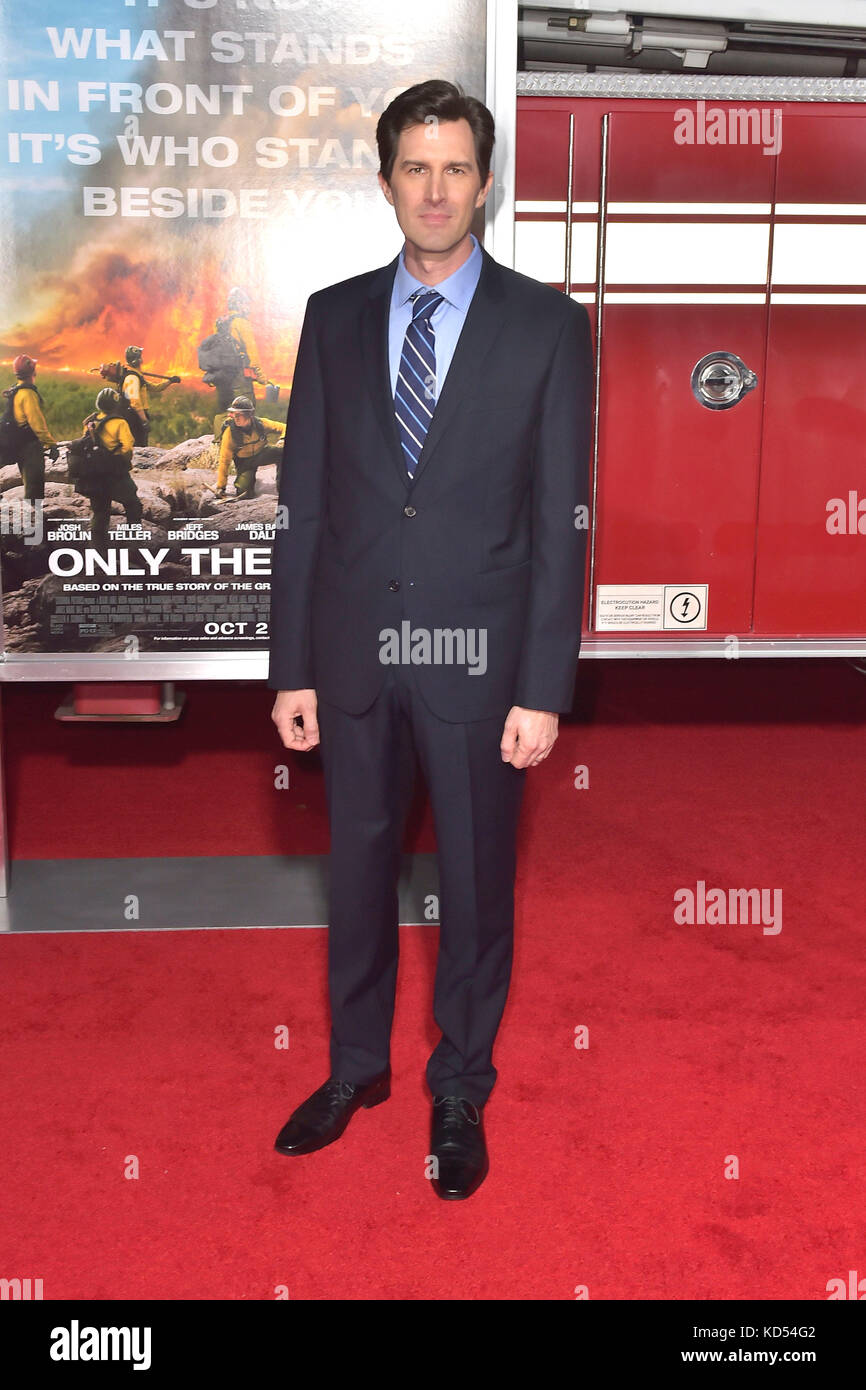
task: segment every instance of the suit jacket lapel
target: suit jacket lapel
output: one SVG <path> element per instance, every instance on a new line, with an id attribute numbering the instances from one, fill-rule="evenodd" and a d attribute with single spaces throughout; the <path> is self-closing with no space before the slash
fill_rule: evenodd
<path id="1" fill-rule="evenodd" d="M 362 315 L 361 328 L 361 352 L 368 388 L 401 482 L 407 489 L 416 482 L 461 405 L 481 394 L 484 363 L 505 317 L 506 297 L 499 265 L 482 247 L 482 267 L 477 287 L 470 304 L 443 387 L 439 394 L 414 478 L 410 480 L 406 471 L 405 459 L 397 427 L 391 390 L 388 340 L 390 300 L 399 257 L 374 276 Z"/>
<path id="2" fill-rule="evenodd" d="M 400 442 L 390 385 L 389 340 L 389 311 L 394 278 L 399 261 L 399 256 L 373 276 L 360 320 L 360 354 L 364 367 L 366 382 L 384 436 L 391 446 L 389 452 L 404 484 L 408 483 L 402 446 Z"/>

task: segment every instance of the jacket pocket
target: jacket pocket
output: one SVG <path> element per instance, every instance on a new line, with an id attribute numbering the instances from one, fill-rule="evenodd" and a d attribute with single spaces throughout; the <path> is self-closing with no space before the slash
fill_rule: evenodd
<path id="1" fill-rule="evenodd" d="M 477 601 L 484 603 L 508 599 L 528 588 L 531 565 L 531 558 L 514 565 L 476 573 L 475 578 L 475 593 Z"/>
<path id="2" fill-rule="evenodd" d="M 323 550 L 319 557 L 316 569 L 314 583 L 316 587 L 320 586 L 333 589 L 345 589 L 348 582 L 348 572 L 343 564 L 334 556 L 332 552 Z"/>
<path id="3" fill-rule="evenodd" d="M 490 399 L 469 400 L 463 409 L 464 415 L 472 415 L 474 420 L 480 414 L 492 421 L 506 415 L 510 418 L 520 414 L 528 420 L 533 418 L 533 406 L 532 402 L 517 400 L 513 397 L 502 396 Z"/>

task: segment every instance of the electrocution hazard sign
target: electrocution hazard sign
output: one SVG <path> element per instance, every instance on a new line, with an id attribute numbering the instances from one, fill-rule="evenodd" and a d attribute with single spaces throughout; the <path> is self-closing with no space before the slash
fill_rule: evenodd
<path id="1" fill-rule="evenodd" d="M 708 584 L 646 585 L 598 585 L 596 589 L 596 614 L 595 629 L 599 631 L 668 630 L 707 630 Z"/>

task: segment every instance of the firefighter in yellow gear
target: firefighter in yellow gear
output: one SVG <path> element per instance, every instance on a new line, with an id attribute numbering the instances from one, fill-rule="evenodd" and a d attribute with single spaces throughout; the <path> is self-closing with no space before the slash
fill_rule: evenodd
<path id="1" fill-rule="evenodd" d="M 266 386 L 269 380 L 263 371 L 253 328 L 248 316 L 252 307 L 250 297 L 243 288 L 235 287 L 230 291 L 227 301 L 227 315 L 230 320 L 229 333 L 240 354 L 238 371 L 230 381 L 224 377 L 216 382 L 218 394 L 218 411 L 227 414 L 229 402 L 238 394 L 245 394 L 255 403 L 254 381 Z"/>
<path id="2" fill-rule="evenodd" d="M 84 420 L 84 427 L 99 447 L 97 455 L 86 478 L 77 484 L 78 490 L 90 498 L 93 511 L 92 526 L 94 543 L 101 548 L 107 545 L 112 501 L 117 501 L 124 507 L 128 524 L 137 524 L 142 520 L 143 510 L 130 470 L 133 456 L 134 440 L 129 424 L 122 414 L 122 401 L 118 392 L 106 386 L 96 396 L 96 412 Z"/>
<path id="3" fill-rule="evenodd" d="M 25 500 L 40 500 L 44 498 L 45 471 L 45 452 L 54 461 L 59 457 L 57 442 L 49 430 L 44 416 L 42 399 L 35 385 L 36 361 L 25 354 L 20 354 L 13 360 L 13 370 L 16 376 L 16 385 L 3 393 L 12 404 L 12 417 L 16 430 L 15 459 L 23 481 Z"/>
<path id="4" fill-rule="evenodd" d="M 218 497 L 225 497 L 229 468 L 233 462 L 236 470 L 236 498 L 251 499 L 255 494 L 256 470 L 264 464 L 276 463 L 279 472 L 283 451 L 282 444 L 286 428 L 285 424 L 256 417 L 254 403 L 249 397 L 239 396 L 230 403 L 219 444 L 216 493 Z M 275 443 L 269 443 L 269 437 L 274 439 Z"/>
<path id="5" fill-rule="evenodd" d="M 150 427 L 149 394 L 159 395 L 171 386 L 180 382 L 180 377 L 172 376 L 158 384 L 148 383 L 142 373 L 143 349 L 138 346 L 128 346 L 125 353 L 125 366 L 122 370 L 119 390 L 127 403 L 127 413 L 133 432 L 135 445 L 145 446 L 148 442 Z"/>

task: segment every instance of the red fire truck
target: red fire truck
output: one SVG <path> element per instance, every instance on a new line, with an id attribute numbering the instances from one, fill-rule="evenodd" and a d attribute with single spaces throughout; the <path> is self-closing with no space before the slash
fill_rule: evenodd
<path id="1" fill-rule="evenodd" d="M 596 334 L 597 372 L 584 650 L 586 655 L 866 654 L 866 103 L 866 29 L 853 27 L 866 5 L 709 4 L 651 5 L 679 17 L 640 20 L 599 3 L 579 29 L 563 27 L 574 6 L 523 11 L 516 128 L 515 267 L 586 303 Z M 763 11 L 772 11 L 774 24 L 753 22 Z"/>

